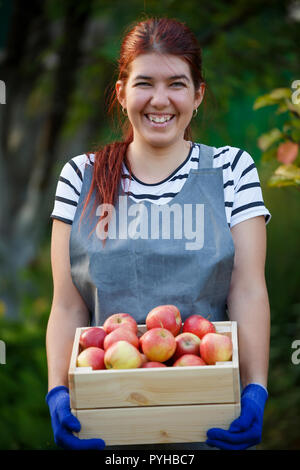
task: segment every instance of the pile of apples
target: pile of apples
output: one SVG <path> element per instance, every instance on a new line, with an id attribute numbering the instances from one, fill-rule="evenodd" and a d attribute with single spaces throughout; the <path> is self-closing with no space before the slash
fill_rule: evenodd
<path id="1" fill-rule="evenodd" d="M 79 340 L 80 350 L 77 359 L 77 367 L 90 367 L 94 370 L 107 369 L 120 369 L 166 367 L 213 365 L 217 362 L 228 361 L 232 359 L 232 343 L 231 338 L 221 333 L 217 333 L 214 324 L 202 316 L 197 314 L 190 315 L 183 323 L 179 309 L 174 305 L 162 305 L 156 307 L 149 312 L 146 318 L 146 331 L 139 337 L 137 321 L 129 313 L 116 313 L 107 318 L 102 327 L 91 327 L 82 332 Z"/>

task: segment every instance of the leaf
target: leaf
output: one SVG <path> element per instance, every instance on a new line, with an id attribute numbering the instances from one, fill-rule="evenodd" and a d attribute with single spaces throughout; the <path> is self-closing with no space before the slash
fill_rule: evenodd
<path id="1" fill-rule="evenodd" d="M 275 100 L 270 97 L 270 95 L 264 95 L 257 98 L 254 103 L 253 108 L 255 110 L 259 109 L 263 107 L 273 105 L 277 103 Z"/>
<path id="2" fill-rule="evenodd" d="M 280 88 L 272 90 L 269 94 L 265 94 L 257 98 L 254 103 L 253 108 L 254 110 L 259 109 L 263 107 L 272 105 L 276 104 L 280 104 L 280 101 L 291 97 L 291 90 L 288 88 Z"/>
<path id="3" fill-rule="evenodd" d="M 283 176 L 290 179 L 296 179 L 300 181 L 300 168 L 295 165 L 291 164 L 289 165 L 282 165 L 277 168 L 275 172 L 276 176 L 277 175 Z"/>
<path id="4" fill-rule="evenodd" d="M 267 133 L 261 135 L 258 140 L 258 147 L 263 151 L 265 151 L 272 145 L 284 136 L 283 135 L 282 132 L 277 128 L 275 128 L 273 129 Z"/>
<path id="5" fill-rule="evenodd" d="M 287 104 L 286 101 L 288 100 L 285 100 L 285 102 L 282 102 L 278 104 L 278 109 L 277 107 L 276 113 L 277 115 L 280 114 L 287 112 L 289 109 Z"/>
<path id="6" fill-rule="evenodd" d="M 300 104 L 294 104 L 288 100 L 287 101 L 287 105 L 289 110 L 292 112 L 296 113 L 300 118 Z"/>
<path id="7" fill-rule="evenodd" d="M 272 175 L 268 182 L 268 186 L 271 187 L 280 187 L 291 186 L 295 186 L 296 184 L 293 180 L 287 179 L 285 177 L 278 175 Z"/>
<path id="8" fill-rule="evenodd" d="M 278 100 L 289 98 L 291 97 L 292 92 L 290 88 L 279 88 L 271 91 L 271 92 L 269 95 L 272 99 L 277 101 Z"/>

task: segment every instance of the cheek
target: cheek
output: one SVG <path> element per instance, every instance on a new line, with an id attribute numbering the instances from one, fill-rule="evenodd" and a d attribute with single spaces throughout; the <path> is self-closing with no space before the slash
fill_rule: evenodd
<path id="1" fill-rule="evenodd" d="M 128 96 L 127 107 L 133 111 L 139 111 L 143 109 L 149 99 L 149 97 L 147 93 L 135 93 Z"/>
<path id="2" fill-rule="evenodd" d="M 189 94 L 184 93 L 179 95 L 179 93 L 176 97 L 175 96 L 173 101 L 176 105 L 179 111 L 186 114 L 192 114 L 193 110 L 194 102 L 193 97 Z"/>

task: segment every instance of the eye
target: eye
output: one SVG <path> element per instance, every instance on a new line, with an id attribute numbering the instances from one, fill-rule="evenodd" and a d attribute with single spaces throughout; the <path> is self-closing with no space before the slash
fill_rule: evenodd
<path id="1" fill-rule="evenodd" d="M 184 86 L 185 87 L 186 86 L 185 83 L 181 82 L 174 82 L 170 85 L 172 86 L 179 87 Z"/>
<path id="2" fill-rule="evenodd" d="M 147 85 L 151 86 L 151 84 L 147 82 L 141 82 L 137 83 L 133 86 L 138 86 L 143 85 L 143 86 Z"/>

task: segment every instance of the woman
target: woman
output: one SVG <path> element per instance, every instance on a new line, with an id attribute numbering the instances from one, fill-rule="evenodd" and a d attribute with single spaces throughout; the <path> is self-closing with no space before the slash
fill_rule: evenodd
<path id="1" fill-rule="evenodd" d="M 139 323 L 144 323 L 146 314 L 156 305 L 175 303 L 184 319 L 193 313 L 205 313 L 212 321 L 233 320 L 238 322 L 242 393 L 240 417 L 233 422 L 229 430 L 210 429 L 206 443 L 163 446 L 159 448 L 201 448 L 246 449 L 260 442 L 264 409 L 267 396 L 267 383 L 269 348 L 269 305 L 264 273 L 266 246 L 266 224 L 271 216 L 264 204 L 257 172 L 251 156 L 243 150 L 228 146 L 217 148 L 195 143 L 191 139 L 190 122 L 204 98 L 205 84 L 201 69 L 201 50 L 193 34 L 185 25 L 175 20 L 163 18 L 149 20 L 136 24 L 123 40 L 119 62 L 119 75 L 115 88 L 111 106 L 120 106 L 125 116 L 124 141 L 110 144 L 92 154 L 80 155 L 69 160 L 63 168 L 58 184 L 54 209 L 51 253 L 54 287 L 53 302 L 47 330 L 47 348 L 49 379 L 48 402 L 56 444 L 63 447 L 81 449 L 103 448 L 106 444 L 100 439 L 80 440 L 71 433 L 80 429 L 80 423 L 70 412 L 67 374 L 75 328 L 87 325 L 101 325 L 111 313 L 123 311 L 131 313 Z M 163 220 L 159 223 L 159 213 Z"/>

